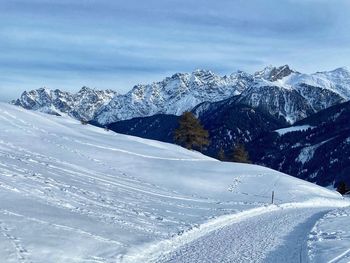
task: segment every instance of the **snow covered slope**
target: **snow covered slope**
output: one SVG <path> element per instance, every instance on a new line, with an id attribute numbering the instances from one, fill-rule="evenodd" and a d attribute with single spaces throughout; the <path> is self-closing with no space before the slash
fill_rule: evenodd
<path id="1" fill-rule="evenodd" d="M 308 251 L 310 259 L 309 263 L 347 263 L 350 259 L 350 228 L 349 224 L 350 214 L 350 207 L 335 210 L 328 213 L 319 220 L 315 225 L 312 230 L 308 240 Z"/>
<path id="2" fill-rule="evenodd" d="M 6 262 L 116 262 L 133 260 L 130 255 L 139 254 L 152 244 L 179 237 L 196 230 L 210 229 L 214 226 L 231 223 L 235 214 L 255 208 L 267 212 L 274 208 L 264 207 L 270 202 L 271 192 L 275 190 L 275 202 L 279 204 L 292 203 L 303 204 L 308 207 L 343 205 L 342 199 L 337 193 L 269 169 L 258 166 L 244 164 L 222 163 L 195 152 L 189 151 L 174 145 L 117 134 L 84 124 L 68 117 L 42 114 L 11 105 L 0 104 L 0 258 Z"/>

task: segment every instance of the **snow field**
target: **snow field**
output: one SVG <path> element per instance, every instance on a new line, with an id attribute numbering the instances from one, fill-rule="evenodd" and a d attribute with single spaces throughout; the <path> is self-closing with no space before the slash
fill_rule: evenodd
<path id="1" fill-rule="evenodd" d="M 346 207 L 331 211 L 323 216 L 314 226 L 309 236 L 308 245 L 309 254 L 311 263 L 315 262 L 320 263 L 326 262 L 331 263 L 341 263 L 350 261 L 350 228 L 349 224 L 350 216 L 350 208 Z"/>
<path id="2" fill-rule="evenodd" d="M 155 257 L 153 246 L 171 254 L 171 248 L 178 249 L 222 227 L 249 218 L 255 213 L 258 219 L 261 211 L 278 212 L 284 205 L 309 207 L 321 202 L 325 206 L 336 206 L 344 200 L 337 193 L 260 166 L 219 162 L 203 155 L 174 145 L 121 135 L 78 122 L 68 117 L 51 116 L 0 103 L 0 257 L 8 262 L 117 262 L 131 259 L 137 253 L 144 256 L 145 261 Z M 272 191 L 275 191 L 275 201 L 280 207 L 269 206 Z"/>

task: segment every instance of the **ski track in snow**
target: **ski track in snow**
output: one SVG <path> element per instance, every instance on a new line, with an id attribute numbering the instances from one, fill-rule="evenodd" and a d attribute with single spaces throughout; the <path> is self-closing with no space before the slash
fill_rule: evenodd
<path id="1" fill-rule="evenodd" d="M 269 206 L 256 208 L 232 215 L 223 216 L 199 227 L 172 239 L 134 250 L 120 259 L 120 262 L 125 263 L 147 262 L 151 263 L 180 262 L 196 263 L 233 262 L 237 263 L 252 262 L 267 262 L 271 263 L 288 262 L 308 262 L 308 255 L 307 246 L 308 234 L 318 219 L 328 212 L 330 208 L 320 206 L 316 208 L 307 204 L 303 205 L 295 204 L 286 205 L 281 206 Z"/>
<path id="2" fill-rule="evenodd" d="M 0 222 L 0 231 L 3 236 L 11 243 L 15 251 L 16 259 L 17 257 L 17 262 L 22 263 L 28 263 L 33 262 L 29 260 L 29 254 L 27 250 L 27 249 L 24 248 L 21 242 L 17 237 L 12 235 L 10 230 L 9 227 L 2 222 Z"/>
<path id="3" fill-rule="evenodd" d="M 349 249 L 347 250 L 341 254 L 337 256 L 328 262 L 329 263 L 333 263 L 342 262 L 343 259 L 345 262 L 349 262 L 350 249 Z"/>
<path id="4" fill-rule="evenodd" d="M 186 245 L 154 262 L 201 262 L 205 263 L 224 262 L 228 262 L 243 263 L 248 261 L 252 263 L 265 262 L 273 263 L 286 262 L 307 262 L 307 251 L 302 249 L 306 246 L 307 233 L 312 227 L 316 220 L 325 213 L 324 209 L 298 209 L 292 210 L 285 210 L 267 213 L 263 215 L 250 218 L 240 222 L 224 227 Z"/>
<path id="5" fill-rule="evenodd" d="M 145 158 L 154 159 L 173 161 L 196 161 L 194 162 L 203 161 L 209 161 L 207 160 L 215 161 L 215 160 L 207 158 L 200 159 L 198 158 L 168 158 L 156 156 L 141 154 L 126 150 L 122 149 L 93 144 L 88 142 L 84 142 L 79 140 L 73 140 L 66 137 L 62 137 L 54 133 L 50 133 L 43 129 L 41 129 L 29 123 L 10 114 L 6 111 L 2 111 L 2 113 L 13 119 L 18 121 L 25 125 L 27 128 L 22 127 L 24 126 L 19 125 L 14 122 L 3 116 L 0 116 L 3 119 L 10 122 L 15 127 L 19 128 L 28 133 L 33 134 L 33 132 L 29 129 L 33 129 L 56 137 L 70 140 L 72 142 L 78 143 L 83 145 L 90 146 L 106 150 L 114 151 L 124 153 L 141 157 Z M 51 141 L 47 140 L 45 141 L 51 143 Z M 63 145 L 59 145 L 57 146 L 64 147 Z M 80 153 L 77 150 L 76 153 Z M 69 149 L 68 146 L 67 149 Z"/>
<path id="6" fill-rule="evenodd" d="M 155 159 L 175 161 L 207 161 L 207 159 L 194 159 L 172 158 L 165 158 L 154 156 L 140 154 L 134 153 L 130 151 L 97 145 L 77 140 L 72 140 L 66 137 L 62 137 L 54 133 L 50 133 L 42 129 L 40 129 L 31 124 L 12 115 L 5 111 L 3 113 L 9 116 L 15 120 L 19 121 L 29 127 L 39 131 L 53 136 L 57 138 L 62 139 L 68 140 L 72 142 L 76 142 L 85 145 L 113 151 L 116 151 L 129 154 L 146 158 Z M 86 158 L 91 161 L 96 162 L 102 165 L 106 165 L 103 162 L 95 158 L 90 157 L 78 151 L 66 146 L 62 144 L 59 144 L 50 140 L 43 138 L 42 140 L 48 143 L 53 144 L 58 147 L 76 154 L 82 157 Z M 192 198 L 186 198 L 173 196 L 165 195 L 154 193 L 133 187 L 127 186 L 128 185 L 116 184 L 130 189 L 138 191 L 158 196 L 163 197 L 184 200 L 195 200 Z M 20 128 L 27 132 L 32 133 L 29 129 L 23 129 L 23 127 L 15 124 L 12 122 L 10 123 Z M 196 199 L 201 203 L 203 200 Z M 8 119 L 4 118 L 5 120 L 9 121 Z M 55 168 L 60 169 L 59 166 Z M 65 163 L 69 165 L 71 164 Z M 79 168 L 83 169 L 82 167 Z"/>
<path id="7" fill-rule="evenodd" d="M 350 228 L 349 224 L 350 212 L 350 207 L 345 207 L 330 211 L 317 222 L 309 234 L 308 247 L 310 259 L 310 263 L 345 263 L 350 262 Z"/>

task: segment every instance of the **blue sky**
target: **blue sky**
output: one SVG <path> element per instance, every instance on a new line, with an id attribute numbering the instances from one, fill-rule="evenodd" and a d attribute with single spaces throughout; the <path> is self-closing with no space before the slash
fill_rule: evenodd
<path id="1" fill-rule="evenodd" d="M 19 96 L 23 90 L 42 87 L 59 88 L 74 92 L 84 85 L 97 88 L 111 88 L 121 92 L 127 92 L 135 84 L 156 81 L 176 72 L 189 72 L 199 68 L 209 69 L 220 74 L 228 74 L 239 69 L 253 72 L 269 64 L 276 65 L 288 64 L 299 71 L 310 72 L 333 69 L 342 66 L 349 66 L 350 56 L 350 15 L 350 0 L 208 0 L 204 1 L 196 0 L 124 0 L 0 0 L 0 100 L 8 100 Z"/>

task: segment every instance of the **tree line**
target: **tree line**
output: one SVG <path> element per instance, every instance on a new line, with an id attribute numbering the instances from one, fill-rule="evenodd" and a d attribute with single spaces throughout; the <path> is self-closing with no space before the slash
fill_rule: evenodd
<path id="1" fill-rule="evenodd" d="M 179 124 L 178 128 L 174 131 L 174 141 L 178 144 L 190 150 L 193 149 L 201 151 L 201 152 L 210 144 L 209 133 L 208 131 L 204 129 L 200 122 L 192 112 L 187 111 L 182 114 L 179 120 Z M 224 161 L 229 161 L 245 163 L 250 163 L 248 151 L 245 148 L 243 143 L 235 142 L 233 146 L 232 152 L 228 155 L 224 152 L 223 148 L 220 148 L 217 154 L 217 159 Z"/>

